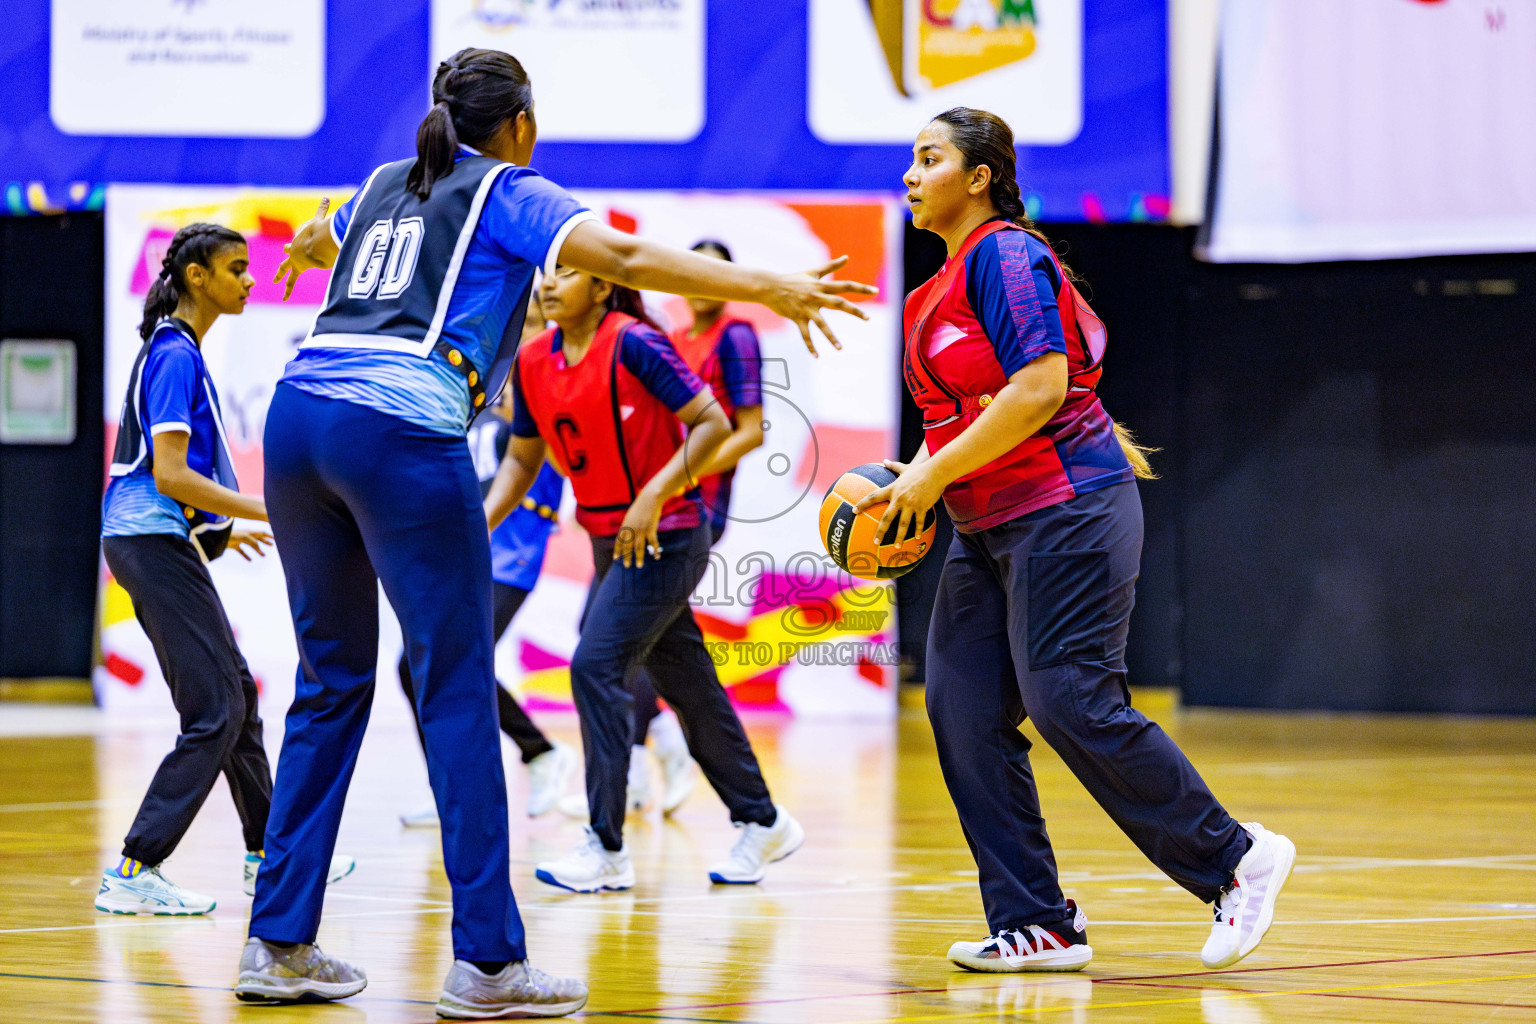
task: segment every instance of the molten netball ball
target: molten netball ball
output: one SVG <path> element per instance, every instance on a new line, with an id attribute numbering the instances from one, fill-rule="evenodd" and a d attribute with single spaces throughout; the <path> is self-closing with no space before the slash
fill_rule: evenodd
<path id="1" fill-rule="evenodd" d="M 866 464 L 852 468 L 841 475 L 828 491 L 821 506 L 819 519 L 821 534 L 826 549 L 836 564 L 854 576 L 865 579 L 891 579 L 907 573 L 925 557 L 933 546 L 936 531 L 934 511 L 930 509 L 913 521 L 904 537 L 896 538 L 897 523 L 892 522 L 884 537 L 876 538 L 875 531 L 888 504 L 882 501 L 856 514 L 853 507 L 866 495 L 895 481 L 896 475 L 881 464 Z"/>

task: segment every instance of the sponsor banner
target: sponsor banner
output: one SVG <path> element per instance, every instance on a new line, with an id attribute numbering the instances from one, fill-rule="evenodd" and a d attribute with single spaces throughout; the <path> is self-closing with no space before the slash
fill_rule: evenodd
<path id="1" fill-rule="evenodd" d="M 431 0 L 431 57 L 427 81 L 439 62 L 465 46 L 499 49 L 516 55 L 536 87 L 539 136 L 550 141 L 615 141 L 682 142 L 697 136 L 704 126 L 705 51 L 704 32 L 705 0 Z"/>
<path id="2" fill-rule="evenodd" d="M 809 122 L 817 137 L 831 143 L 908 143 L 934 113 L 957 105 L 992 110 L 1010 123 L 1019 144 L 1063 145 L 1077 136 L 1082 126 L 1083 0 L 810 0 Z"/>
<path id="3" fill-rule="evenodd" d="M 316 132 L 325 117 L 325 0 L 264 0 L 259 5 L 235 0 L 51 0 L 50 109 L 54 126 L 69 135 L 303 138 Z"/>
<path id="4" fill-rule="evenodd" d="M 1207 256 L 1216 261 L 1302 261 L 1536 250 L 1536 127 L 1528 109 L 1536 88 L 1536 6 L 1457 0 L 1239 0 L 1223 7 L 1219 91 L 1220 134 Z"/>
<path id="5" fill-rule="evenodd" d="M 892 717 L 898 656 L 891 586 L 859 582 L 833 569 L 817 536 L 817 509 L 826 487 L 846 468 L 891 454 L 898 414 L 899 206 L 884 198 L 593 192 L 578 196 L 611 225 L 683 247 L 707 237 L 723 240 L 740 261 L 784 269 L 809 268 L 840 254 L 852 257 L 845 275 L 882 284 L 882 296 L 864 302 L 870 321 L 830 317 L 845 348 L 810 357 L 793 326 L 758 306 L 732 310 L 755 325 L 764 353 L 765 446 L 744 459 L 735 478 L 731 522 L 692 603 L 721 681 L 740 707 L 812 717 Z M 107 205 L 107 385 L 103 413 L 110 450 L 126 379 L 140 344 L 136 329 L 145 293 L 174 230 L 197 219 L 223 222 L 247 234 L 257 286 L 244 315 L 221 318 L 204 341 L 204 354 L 220 392 L 229 440 L 243 490 L 260 491 L 264 419 L 275 382 L 314 318 L 326 286 L 325 274 L 305 274 L 291 304 L 269 282 L 286 241 L 315 208 L 320 191 L 117 186 L 109 190 Z M 538 584 L 497 649 L 497 675 L 535 708 L 570 708 L 569 664 L 591 571 L 590 547 L 568 496 Z M 296 658 L 279 553 L 250 563 L 226 555 L 210 567 L 239 641 L 261 687 L 267 717 L 280 714 L 291 699 Z M 96 686 L 104 707 L 169 709 L 169 698 L 153 654 L 124 593 L 104 572 L 102 655 Z M 399 693 L 393 682 L 400 646 L 398 626 L 381 600 L 380 691 Z M 687 305 L 675 297 L 647 294 L 648 308 L 663 323 L 687 323 Z M 378 712 L 395 717 L 408 713 L 402 700 L 385 696 Z M 353 190 L 331 190 L 337 203 Z"/>

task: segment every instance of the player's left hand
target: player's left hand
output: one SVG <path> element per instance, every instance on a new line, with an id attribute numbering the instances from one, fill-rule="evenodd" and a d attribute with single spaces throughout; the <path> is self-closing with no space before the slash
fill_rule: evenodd
<path id="1" fill-rule="evenodd" d="M 292 240 L 283 247 L 285 258 L 279 265 L 273 279 L 274 283 L 284 281 L 285 276 L 283 301 L 289 301 L 299 276 L 307 270 L 324 268 L 325 264 L 311 258 L 304 252 L 304 247 L 299 245 L 300 239 L 306 237 L 314 224 L 327 222 L 329 215 L 330 198 L 325 196 L 320 202 L 316 215 L 312 220 L 301 227 Z M 328 224 L 323 230 L 329 230 Z"/>
<path id="2" fill-rule="evenodd" d="M 899 475 L 893 483 L 869 493 L 853 507 L 856 513 L 882 502 L 889 502 L 874 532 L 877 538 L 884 538 L 893 523 L 897 525 L 896 538 L 904 538 L 914 521 L 921 522 L 922 517 L 935 506 L 942 496 L 946 484 L 932 472 L 927 462 L 911 465 L 885 459 L 884 466 Z"/>
<path id="3" fill-rule="evenodd" d="M 248 562 L 252 560 L 246 549 L 257 556 L 265 557 L 264 545 L 270 546 L 274 544 L 274 539 L 271 533 L 260 529 L 242 529 L 232 529 L 228 543 L 228 548 L 237 552 Z"/>
<path id="4" fill-rule="evenodd" d="M 762 303 L 777 313 L 795 323 L 811 356 L 819 356 L 809 326 L 814 323 L 835 349 L 841 349 L 841 344 L 823 317 L 823 310 L 832 309 L 848 313 L 864 320 L 869 320 L 867 312 L 840 296 L 841 294 L 878 295 L 878 288 L 864 283 L 823 278 L 847 264 L 849 257 L 843 256 L 803 273 L 777 275 Z"/>
<path id="5" fill-rule="evenodd" d="M 661 557 L 662 550 L 658 534 L 659 521 L 661 513 L 661 501 L 647 491 L 643 490 L 627 511 L 616 540 L 613 558 L 627 567 L 643 567 L 648 552 L 653 559 Z"/>

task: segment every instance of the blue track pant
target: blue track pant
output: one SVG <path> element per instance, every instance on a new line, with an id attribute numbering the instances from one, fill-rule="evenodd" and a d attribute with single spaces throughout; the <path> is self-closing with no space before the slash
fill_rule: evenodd
<path id="1" fill-rule="evenodd" d="M 445 869 L 453 892 L 453 949 L 458 960 L 493 961 L 525 959 L 524 931 L 509 882 L 508 808 L 496 717 L 489 542 L 477 478 L 465 442 L 349 402 L 320 398 L 280 383 L 268 413 L 265 437 L 266 501 L 287 581 L 300 658 L 294 702 L 288 714 L 250 927 L 251 935 L 276 942 L 314 942 L 319 925 L 327 870 L 348 786 L 370 712 L 378 654 L 377 579 L 401 621 L 430 777 L 441 819 Z"/>
<path id="2" fill-rule="evenodd" d="M 928 638 L 926 699 L 943 774 L 976 863 L 990 930 L 1053 924 L 1068 916 L 1028 757 L 1030 743 L 1018 729 L 1026 716 L 1106 812 L 1156 866 L 1203 901 L 1214 901 L 1250 844 L 1248 834 L 1223 809 L 1184 754 L 1159 727 L 1129 705 L 1124 656 L 1142 542 L 1141 506 L 1135 485 L 1120 483 L 973 534 L 956 533 L 943 569 Z"/>

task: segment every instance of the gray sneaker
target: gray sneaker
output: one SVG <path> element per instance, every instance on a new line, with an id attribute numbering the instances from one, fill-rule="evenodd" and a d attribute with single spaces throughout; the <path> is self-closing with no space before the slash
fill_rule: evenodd
<path id="1" fill-rule="evenodd" d="M 495 975 L 487 975 L 468 962 L 456 959 L 447 977 L 442 994 L 436 1008 L 437 1016 L 455 1019 L 486 1019 L 502 1017 L 557 1017 L 572 1013 L 584 1007 L 588 997 L 587 984 L 577 979 L 555 977 L 528 965 L 526 960 L 512 963 Z"/>
<path id="2" fill-rule="evenodd" d="M 367 986 L 367 978 L 363 971 L 341 959 L 326 955 L 315 945 L 301 944 L 285 949 L 251 936 L 244 948 L 241 959 L 239 975 L 234 990 L 238 999 L 245 1001 L 326 1001 L 355 995 Z"/>

